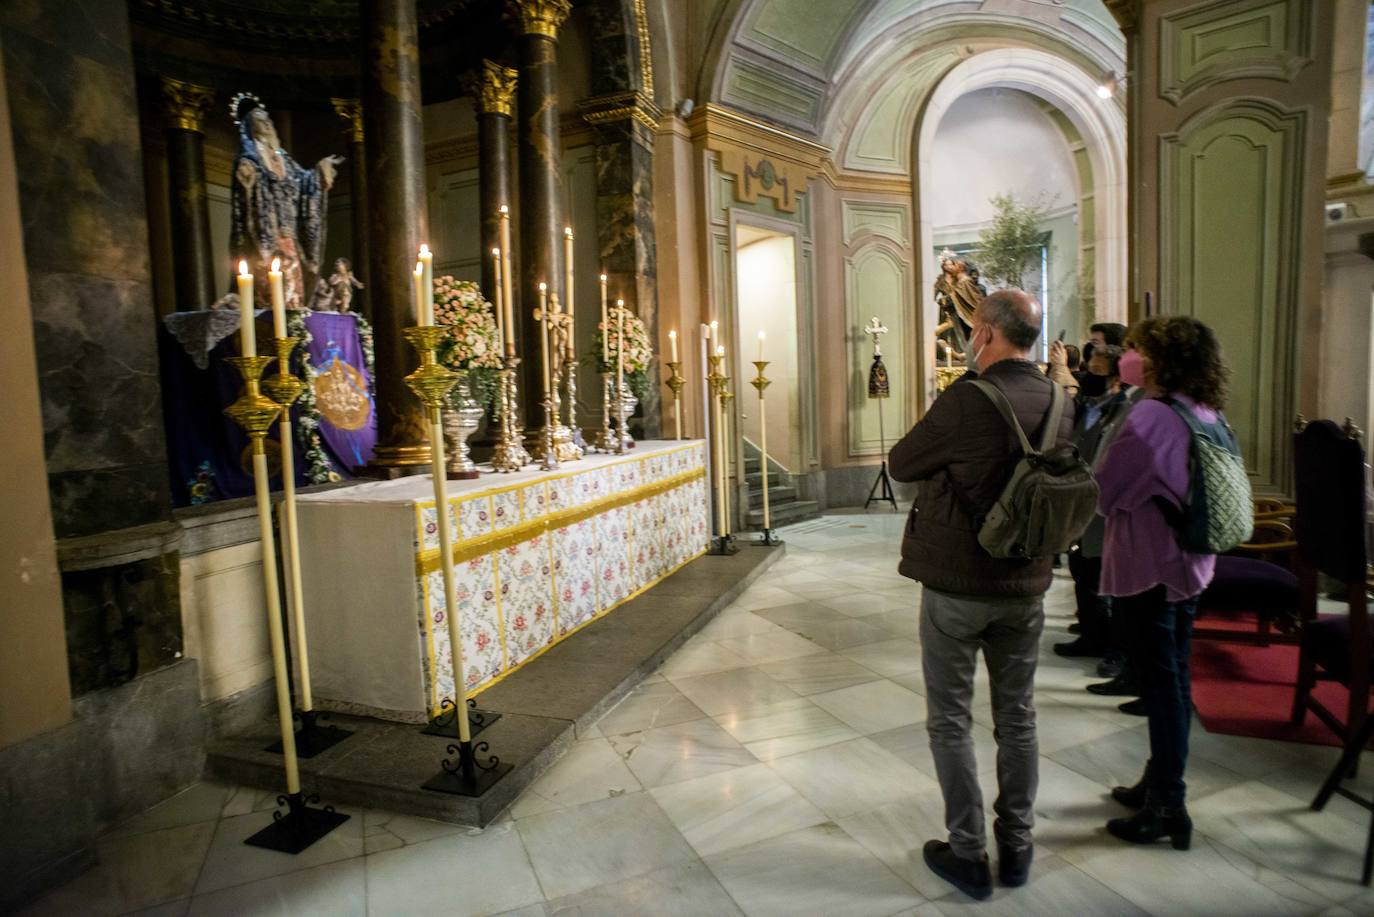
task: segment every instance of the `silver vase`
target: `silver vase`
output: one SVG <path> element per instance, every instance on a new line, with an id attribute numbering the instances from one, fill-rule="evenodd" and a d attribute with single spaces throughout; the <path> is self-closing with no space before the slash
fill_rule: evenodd
<path id="1" fill-rule="evenodd" d="M 471 459 L 468 440 L 478 429 L 485 412 L 472 396 L 468 372 L 458 372 L 458 382 L 451 391 L 442 413 L 446 458 L 446 469 L 450 478 L 474 478 L 478 476 L 477 467 Z"/>
<path id="2" fill-rule="evenodd" d="M 621 385 L 620 400 L 620 414 L 618 420 L 618 427 L 623 440 L 624 449 L 629 449 L 635 447 L 635 442 L 628 429 L 628 424 L 639 402 L 628 385 L 628 380 L 624 380 Z"/>

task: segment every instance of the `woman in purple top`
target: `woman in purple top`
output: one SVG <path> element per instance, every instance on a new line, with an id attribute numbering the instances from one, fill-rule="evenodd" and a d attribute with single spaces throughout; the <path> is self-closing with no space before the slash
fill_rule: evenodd
<path id="1" fill-rule="evenodd" d="M 1112 798 L 1139 811 L 1133 817 L 1113 819 L 1106 826 L 1113 835 L 1132 843 L 1151 843 L 1167 836 L 1180 851 L 1189 847 L 1192 826 L 1186 810 L 1184 775 L 1192 710 L 1189 665 L 1190 644 L 1197 599 L 1213 575 L 1215 556 L 1182 551 L 1169 519 L 1183 507 L 1189 490 L 1191 435 L 1188 426 L 1164 398 L 1168 397 L 1204 424 L 1216 424 L 1226 399 L 1228 374 L 1217 339 L 1208 327 L 1188 316 L 1174 315 L 1145 319 L 1130 332 L 1131 349 L 1120 361 L 1122 379 L 1142 384 L 1150 397 L 1136 405 L 1096 473 L 1100 489 L 1099 513 L 1106 519 L 1100 594 L 1112 596 L 1113 613 L 1124 615 L 1148 717 L 1150 753 L 1143 778 L 1133 787 L 1115 787 Z"/>

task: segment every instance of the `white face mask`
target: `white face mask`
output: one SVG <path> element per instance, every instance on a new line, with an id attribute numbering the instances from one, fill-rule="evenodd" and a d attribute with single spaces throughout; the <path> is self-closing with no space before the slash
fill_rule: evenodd
<path id="1" fill-rule="evenodd" d="M 990 342 L 990 340 L 974 349 L 972 357 L 972 368 L 976 371 L 980 371 L 980 357 Z M 970 341 L 971 346 L 979 331 L 986 326 L 980 326 L 974 330 Z"/>

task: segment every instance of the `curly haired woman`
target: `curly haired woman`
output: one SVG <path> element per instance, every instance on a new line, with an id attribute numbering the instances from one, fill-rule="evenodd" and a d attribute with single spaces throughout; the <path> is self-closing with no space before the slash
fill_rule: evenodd
<path id="1" fill-rule="evenodd" d="M 1135 406 L 1096 474 L 1100 489 L 1099 513 L 1106 519 L 1100 594 L 1112 596 L 1113 612 L 1124 615 L 1149 721 L 1150 757 L 1136 786 L 1114 788 L 1112 797 L 1138 813 L 1108 821 L 1108 832 L 1128 842 L 1146 844 L 1168 836 L 1177 850 L 1189 849 L 1192 827 L 1185 805 L 1185 772 L 1191 716 L 1190 645 L 1197 598 L 1213 577 L 1215 557 L 1183 551 L 1168 519 L 1185 505 L 1190 483 L 1190 429 L 1176 409 L 1187 410 L 1206 427 L 1223 422 L 1219 413 L 1226 402 L 1228 373 L 1216 335 L 1205 324 L 1185 315 L 1148 317 L 1133 328 L 1119 366 L 1125 383 L 1143 386 L 1150 397 Z"/>

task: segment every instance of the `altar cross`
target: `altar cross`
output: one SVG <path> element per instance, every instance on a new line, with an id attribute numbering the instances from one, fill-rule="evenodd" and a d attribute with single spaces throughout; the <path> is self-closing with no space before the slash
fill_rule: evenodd
<path id="1" fill-rule="evenodd" d="M 880 335 L 887 333 L 889 329 L 881 323 L 878 317 L 874 316 L 868 326 L 864 328 L 864 332 L 872 336 L 873 340 L 875 355 L 881 355 L 879 339 Z"/>

